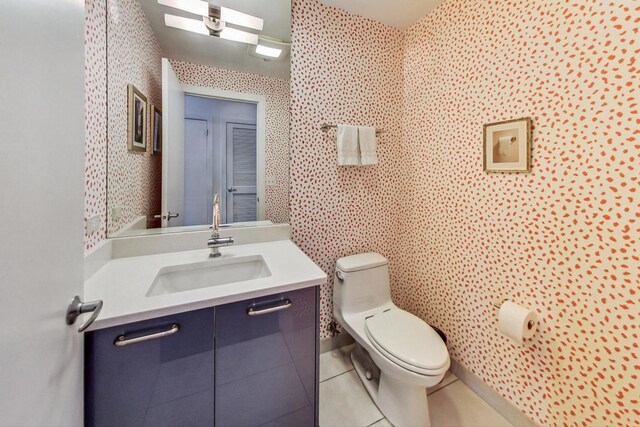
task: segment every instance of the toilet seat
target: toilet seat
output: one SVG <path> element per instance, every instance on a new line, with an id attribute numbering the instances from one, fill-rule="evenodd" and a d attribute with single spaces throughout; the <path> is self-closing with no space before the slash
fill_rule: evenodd
<path id="1" fill-rule="evenodd" d="M 425 322 L 412 314 L 397 308 L 391 308 L 365 318 L 365 331 L 373 346 L 392 361 L 404 368 L 413 372 L 424 375 L 438 375 L 448 368 L 449 357 L 447 349 L 439 335 Z"/>

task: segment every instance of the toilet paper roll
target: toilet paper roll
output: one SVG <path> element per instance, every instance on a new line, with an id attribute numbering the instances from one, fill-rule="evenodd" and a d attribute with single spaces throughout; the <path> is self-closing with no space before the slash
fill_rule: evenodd
<path id="1" fill-rule="evenodd" d="M 537 324 L 537 314 L 533 311 L 514 303 L 510 301 L 505 301 L 500 307 L 498 324 L 500 332 L 519 345 L 523 345 L 523 340 L 527 338 L 531 338 L 535 332 Z"/>

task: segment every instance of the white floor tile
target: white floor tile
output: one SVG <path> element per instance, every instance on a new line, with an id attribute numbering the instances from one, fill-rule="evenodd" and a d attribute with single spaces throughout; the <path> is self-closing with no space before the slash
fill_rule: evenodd
<path id="1" fill-rule="evenodd" d="M 320 380 L 321 382 L 353 369 L 353 367 L 349 355 L 355 344 L 352 344 L 329 352 L 323 353 L 320 356 Z"/>
<path id="2" fill-rule="evenodd" d="M 455 375 L 448 371 L 447 371 L 442 381 L 438 384 L 432 387 L 427 388 L 427 394 L 429 395 L 438 390 L 452 383 L 453 382 L 458 380 L 458 379 Z"/>
<path id="3" fill-rule="evenodd" d="M 460 381 L 456 381 L 430 395 L 429 398 L 429 406 L 431 422 L 433 427 L 464 427 L 468 426 L 479 427 L 511 427 L 510 423 L 463 383 Z"/>
<path id="4" fill-rule="evenodd" d="M 385 418 L 384 418 L 369 426 L 370 427 L 393 427 L 391 423 Z"/>
<path id="5" fill-rule="evenodd" d="M 352 370 L 343 374 L 330 379 L 320 384 L 320 401 L 319 422 L 320 426 L 332 427 L 349 426 L 368 426 L 384 417 L 372 401 L 364 387 L 356 375 L 355 371 Z"/>

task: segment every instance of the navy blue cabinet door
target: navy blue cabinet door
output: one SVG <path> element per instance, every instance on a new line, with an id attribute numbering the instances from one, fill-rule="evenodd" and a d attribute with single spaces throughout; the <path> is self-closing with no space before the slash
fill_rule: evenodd
<path id="1" fill-rule="evenodd" d="M 215 411 L 216 427 L 282 426 L 311 427 L 317 425 L 318 365 L 318 338 L 317 323 L 318 315 L 317 286 L 280 294 L 216 307 L 215 348 L 216 353 L 215 374 Z"/>
<path id="2" fill-rule="evenodd" d="M 90 332 L 86 334 L 85 353 L 85 425 L 93 426 L 214 426 L 213 372 L 214 368 L 213 338 L 214 332 L 214 307 Z M 122 336 L 129 340 L 169 331 L 176 327 L 180 329 L 170 335 L 122 346 L 113 344 Z"/>

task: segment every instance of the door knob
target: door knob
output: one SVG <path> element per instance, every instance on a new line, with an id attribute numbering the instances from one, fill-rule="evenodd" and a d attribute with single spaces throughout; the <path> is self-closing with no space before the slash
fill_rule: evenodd
<path id="1" fill-rule="evenodd" d="M 179 217 L 179 213 L 174 213 L 168 212 L 167 215 L 154 215 L 154 218 L 157 219 L 163 219 L 169 220 L 173 218 Z"/>
<path id="2" fill-rule="evenodd" d="M 66 323 L 70 325 L 74 324 L 77 318 L 82 314 L 91 312 L 93 313 L 87 321 L 82 324 L 78 330 L 78 332 L 84 332 L 93 322 L 98 317 L 103 305 L 103 301 L 101 300 L 83 303 L 77 294 L 67 308 L 66 317 Z"/>

